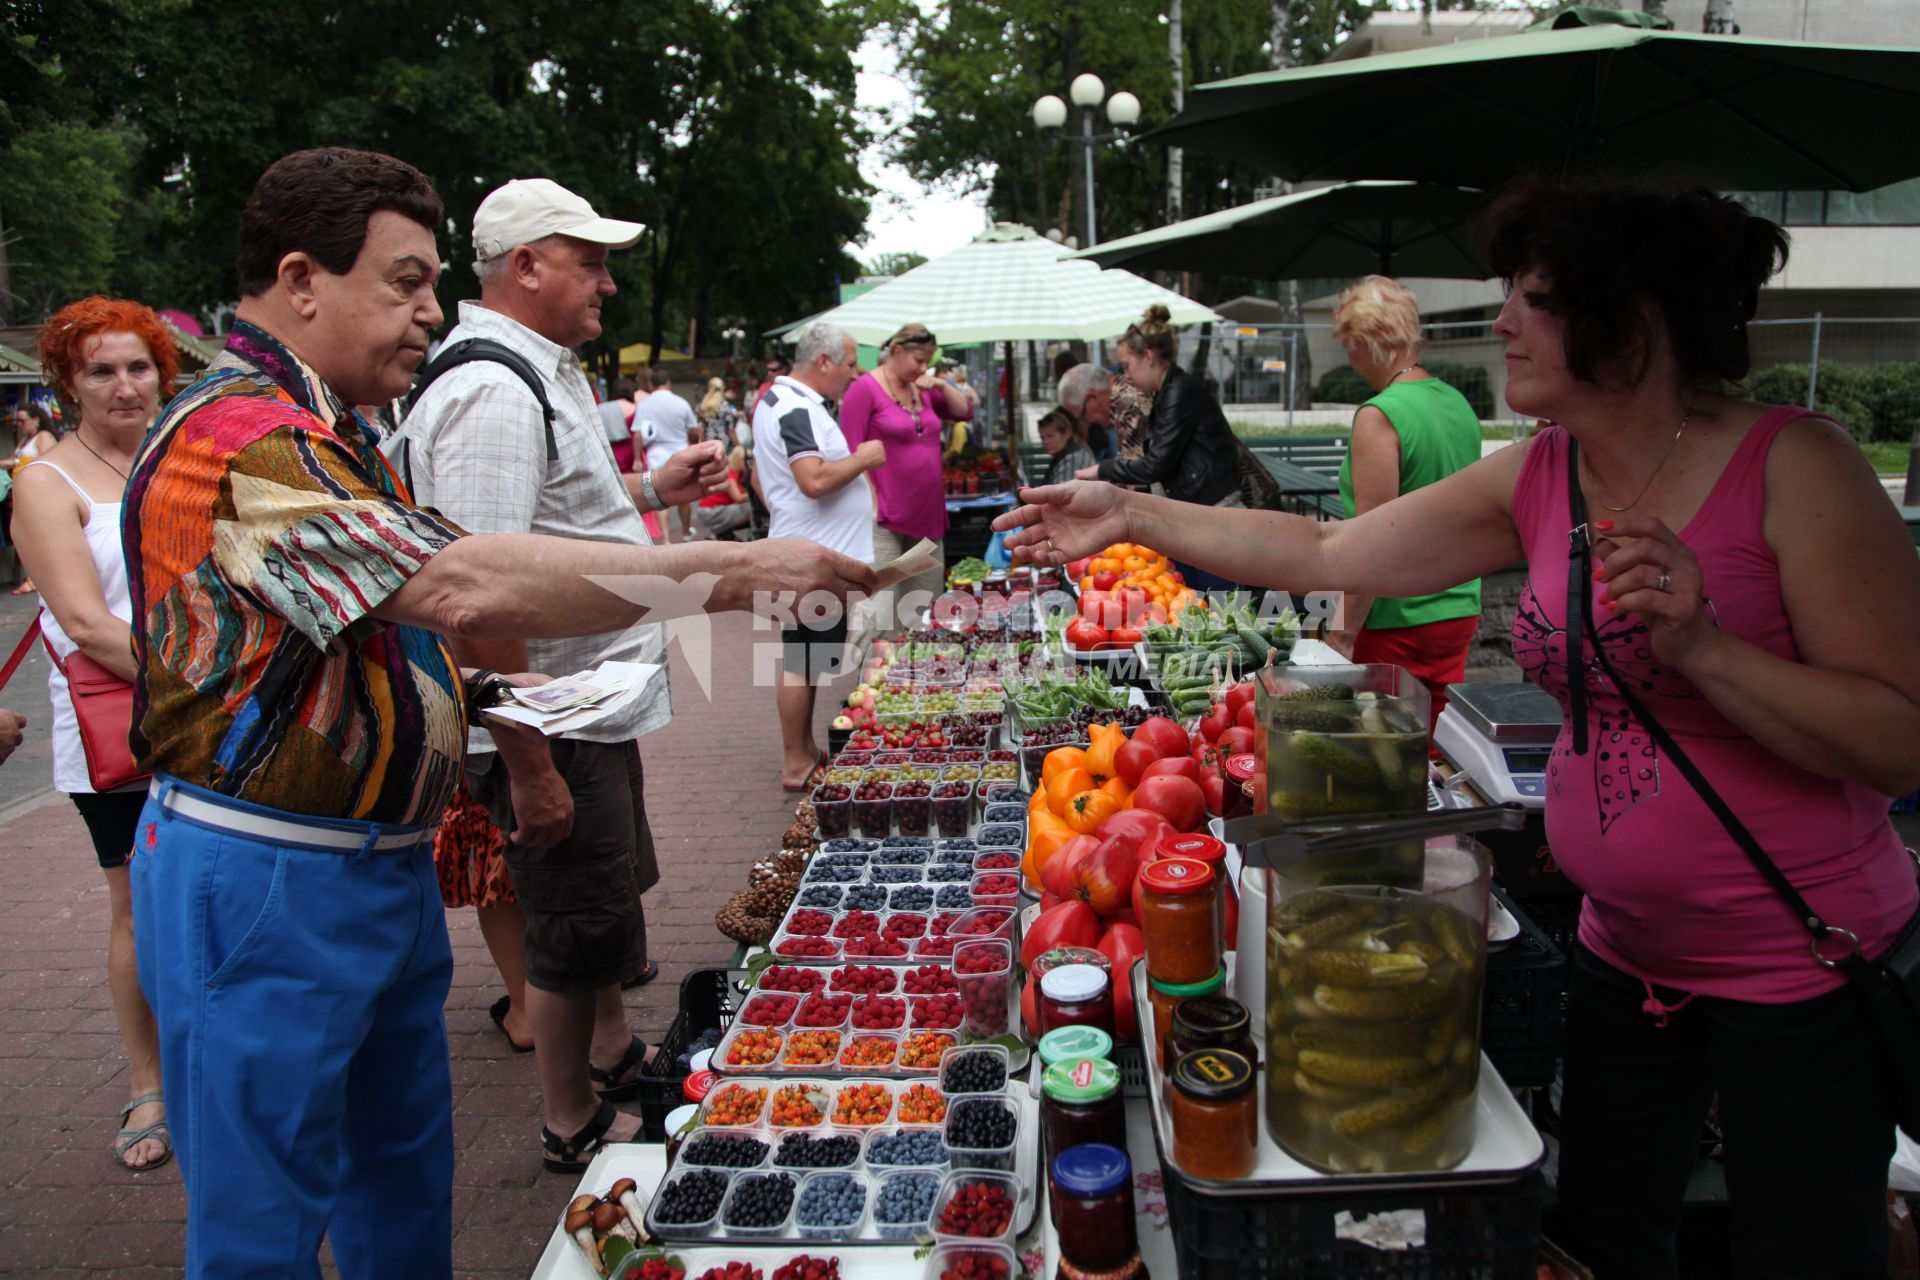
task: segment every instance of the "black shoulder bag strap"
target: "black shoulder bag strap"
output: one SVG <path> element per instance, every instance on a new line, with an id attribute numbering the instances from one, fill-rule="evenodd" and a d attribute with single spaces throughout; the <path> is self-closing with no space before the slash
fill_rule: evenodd
<path id="1" fill-rule="evenodd" d="M 460 365 L 477 362 L 489 362 L 504 365 L 525 384 L 537 402 L 544 418 L 546 459 L 550 463 L 559 460 L 554 424 L 555 414 L 540 375 L 523 356 L 497 341 L 484 338 L 470 338 L 447 346 L 420 372 L 415 386 L 408 399 L 408 411 L 412 411 L 435 381 Z"/>
<path id="2" fill-rule="evenodd" d="M 1585 673 L 1578 665 L 1577 639 L 1584 630 L 1599 665 L 1634 716 L 1646 729 L 1767 882 L 1789 906 L 1810 934 L 1812 955 L 1822 966 L 1840 970 L 1872 995 L 1891 975 L 1883 965 L 1870 962 L 1861 953 L 1858 937 L 1849 930 L 1826 922 L 1813 910 L 1682 749 L 1613 668 L 1586 606 L 1591 588 L 1586 511 L 1578 474 L 1578 444 L 1569 437 L 1567 472 L 1569 507 L 1575 526 L 1570 535 L 1570 565 L 1567 610 L 1570 697 L 1573 704 L 1576 752 L 1588 749 L 1584 731 Z M 1831 937 L 1845 945 L 1845 955 L 1829 960 L 1820 945 Z M 1913 941 L 1918 914 L 1902 934 L 1902 942 Z"/>

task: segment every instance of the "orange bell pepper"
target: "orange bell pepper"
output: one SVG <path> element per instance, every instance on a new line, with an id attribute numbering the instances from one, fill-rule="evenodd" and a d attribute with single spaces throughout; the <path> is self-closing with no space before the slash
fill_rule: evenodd
<path id="1" fill-rule="evenodd" d="M 1078 834 L 1092 835 L 1106 819 L 1122 807 L 1114 796 L 1104 790 L 1095 789 L 1080 792 L 1071 798 L 1064 816 L 1068 825 Z"/>
<path id="2" fill-rule="evenodd" d="M 1113 797 L 1117 803 L 1117 807 L 1123 809 L 1132 807 L 1134 788 L 1127 785 L 1124 778 L 1116 774 L 1101 786 L 1100 791 Z"/>
<path id="3" fill-rule="evenodd" d="M 1065 818 L 1069 801 L 1081 792 L 1095 789 L 1100 783 L 1086 768 L 1074 767 L 1054 775 L 1045 785 L 1049 808 L 1053 814 Z"/>
<path id="4" fill-rule="evenodd" d="M 1057 748 L 1048 752 L 1043 761 L 1042 776 L 1043 783 L 1050 783 L 1057 774 L 1067 769 L 1078 767 L 1087 768 L 1087 753 L 1079 747 L 1068 746 Z"/>
<path id="5" fill-rule="evenodd" d="M 1115 759 L 1118 750 L 1127 740 L 1124 730 L 1116 722 L 1104 725 L 1096 724 L 1089 727 L 1090 746 L 1086 752 L 1086 769 L 1096 778 L 1096 786 L 1117 774 Z"/>

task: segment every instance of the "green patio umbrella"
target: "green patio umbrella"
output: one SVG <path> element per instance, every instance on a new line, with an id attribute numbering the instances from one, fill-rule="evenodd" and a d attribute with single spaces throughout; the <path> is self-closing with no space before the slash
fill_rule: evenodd
<path id="1" fill-rule="evenodd" d="M 1240 205 L 1106 243 L 1073 256 L 1113 268 L 1186 270 L 1271 279 L 1342 278 L 1374 273 L 1407 276 L 1480 279 L 1490 274 L 1478 260 L 1466 224 L 1484 200 L 1480 192 L 1431 184 L 1390 181 L 1362 181 L 1302 191 Z"/>
<path id="2" fill-rule="evenodd" d="M 879 344 L 907 323 L 925 324 L 944 345 L 999 341 L 1100 340 L 1119 336 L 1153 302 L 1167 306 L 1174 326 L 1220 319 L 1211 309 L 1124 271 L 1103 271 L 1090 262 L 1062 261 L 1072 250 L 1024 227 L 1002 224 L 976 237 L 972 242 L 789 328 L 789 332 L 812 322 L 829 322 L 846 329 L 859 343 Z"/>
<path id="3" fill-rule="evenodd" d="M 1920 50 L 1832 45 L 1689 34 L 1609 24 L 1542 31 L 1245 76 L 1200 86 L 1187 96 L 1185 109 L 1146 138 L 1224 156 L 1293 180 L 1392 178 L 1491 188 L 1529 166 L 1551 173 L 1679 176 L 1725 190 L 1868 190 L 1920 175 L 1920 148 L 1909 141 L 1920 128 Z"/>

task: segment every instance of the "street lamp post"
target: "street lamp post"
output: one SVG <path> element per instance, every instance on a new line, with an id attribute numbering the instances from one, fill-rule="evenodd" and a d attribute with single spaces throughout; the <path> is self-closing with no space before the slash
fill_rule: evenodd
<path id="1" fill-rule="evenodd" d="M 722 331 L 721 336 L 730 343 L 730 360 L 737 363 L 739 356 L 739 344 L 745 336 L 745 331 L 736 325 L 732 325 Z"/>
<path id="2" fill-rule="evenodd" d="M 1138 121 L 1141 103 L 1133 93 L 1121 90 L 1108 97 L 1105 84 L 1098 75 L 1088 72 L 1076 76 L 1069 86 L 1069 96 L 1074 105 L 1081 108 L 1082 126 L 1077 142 L 1082 150 L 1082 162 L 1085 247 L 1090 249 L 1098 244 L 1095 203 L 1094 144 L 1123 136 L 1119 130 Z M 1057 95 L 1047 94 L 1036 100 L 1031 109 L 1031 116 L 1037 128 L 1043 131 L 1063 129 L 1067 119 L 1067 104 Z M 1106 118 L 1117 128 L 1104 133 L 1095 133 L 1094 116 L 1104 101 Z M 1093 346 L 1095 361 L 1103 357 L 1102 344 L 1096 340 Z"/>

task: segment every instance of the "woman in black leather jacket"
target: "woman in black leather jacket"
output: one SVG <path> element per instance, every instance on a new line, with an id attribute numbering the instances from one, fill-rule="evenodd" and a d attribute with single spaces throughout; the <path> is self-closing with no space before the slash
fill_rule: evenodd
<path id="1" fill-rule="evenodd" d="M 1076 473 L 1077 478 L 1141 487 L 1158 483 L 1168 498 L 1210 506 L 1243 507 L 1238 443 L 1218 403 L 1200 382 L 1174 363 L 1175 341 L 1166 308 L 1155 304 L 1128 330 L 1117 345 L 1127 377 L 1154 400 L 1143 452 L 1139 458 L 1111 458 Z M 1203 572 L 1187 578 L 1190 585 L 1205 589 L 1232 585 L 1225 580 Z"/>

